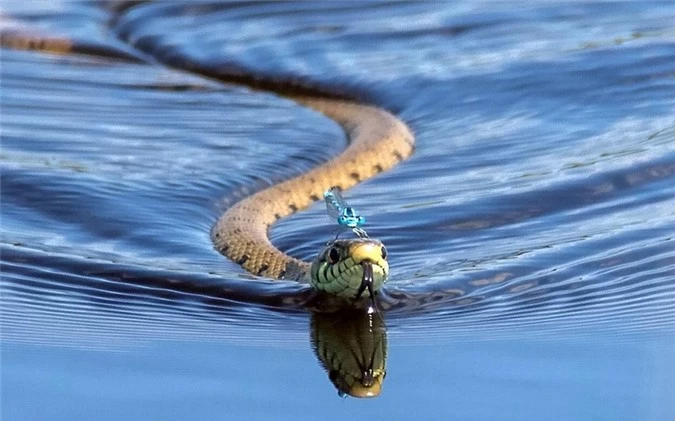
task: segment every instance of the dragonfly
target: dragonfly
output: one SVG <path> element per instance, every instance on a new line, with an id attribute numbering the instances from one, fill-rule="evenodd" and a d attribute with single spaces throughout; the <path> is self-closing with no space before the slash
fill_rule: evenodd
<path id="1" fill-rule="evenodd" d="M 332 187 L 324 193 L 324 197 L 327 208 L 328 215 L 338 223 L 343 228 L 338 232 L 338 236 L 343 231 L 350 228 L 358 237 L 368 237 L 366 232 L 361 228 L 365 223 L 365 217 L 359 215 L 355 209 L 347 204 L 337 187 Z"/>

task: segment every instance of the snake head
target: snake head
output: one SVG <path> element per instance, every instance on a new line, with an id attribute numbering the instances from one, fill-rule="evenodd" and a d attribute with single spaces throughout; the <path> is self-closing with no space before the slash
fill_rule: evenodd
<path id="1" fill-rule="evenodd" d="M 389 269 L 386 249 L 380 241 L 369 238 L 358 238 L 354 239 L 340 239 L 328 243 L 312 264 L 310 283 L 314 288 L 339 297 L 357 299 L 361 297 L 368 297 L 381 288 L 387 278 Z"/>

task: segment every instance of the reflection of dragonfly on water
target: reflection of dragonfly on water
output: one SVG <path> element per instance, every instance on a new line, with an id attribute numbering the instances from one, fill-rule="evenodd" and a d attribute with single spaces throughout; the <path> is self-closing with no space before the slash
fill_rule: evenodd
<path id="1" fill-rule="evenodd" d="M 368 237 L 366 231 L 361 228 L 365 223 L 365 218 L 357 213 L 355 209 L 347 204 L 337 187 L 332 187 L 324 193 L 324 198 L 326 203 L 328 214 L 331 218 L 337 221 L 341 228 L 336 237 L 345 230 L 350 228 L 358 237 Z"/>

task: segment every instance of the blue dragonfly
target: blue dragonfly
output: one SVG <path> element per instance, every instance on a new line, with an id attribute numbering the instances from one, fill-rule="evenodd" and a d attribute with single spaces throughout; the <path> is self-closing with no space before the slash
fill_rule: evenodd
<path id="1" fill-rule="evenodd" d="M 324 193 L 324 197 L 327 208 L 328 215 L 338 223 L 341 228 L 336 237 L 343 231 L 350 228 L 358 237 L 368 237 L 366 231 L 361 228 L 365 223 L 365 218 L 357 213 L 355 209 L 347 204 L 337 187 L 332 187 Z"/>

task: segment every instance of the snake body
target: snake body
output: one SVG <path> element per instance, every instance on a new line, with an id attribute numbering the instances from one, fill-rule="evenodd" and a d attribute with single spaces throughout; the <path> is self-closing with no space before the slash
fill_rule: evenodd
<path id="1" fill-rule="evenodd" d="M 240 201 L 222 214 L 212 229 L 211 237 L 216 249 L 251 273 L 273 279 L 286 279 L 309 283 L 317 289 L 342 297 L 353 296 L 367 276 L 371 276 L 368 286 L 368 294 L 380 287 L 388 274 L 385 249 L 379 241 L 358 239 L 333 242 L 319 254 L 314 264 L 294 258 L 276 248 L 270 241 L 267 234 L 272 224 L 282 218 L 306 208 L 314 202 L 323 199 L 323 193 L 332 186 L 345 190 L 394 166 L 412 154 L 415 141 L 413 134 L 403 121 L 384 109 L 351 100 L 334 98 L 306 88 L 311 94 L 298 94 L 297 86 L 279 81 L 233 75 L 232 81 L 273 90 L 305 107 L 315 110 L 338 123 L 344 130 L 349 140 L 349 146 L 338 156 L 302 175 L 270 187 Z M 137 57 L 127 57 L 113 49 L 94 48 L 67 38 L 49 37 L 20 30 L 2 31 L 1 43 L 4 47 L 46 51 L 59 54 L 75 53 L 96 54 L 133 59 Z M 213 76 L 196 64 L 186 59 L 166 59 L 167 64 L 207 76 Z M 332 247 L 339 251 L 340 261 L 326 263 Z M 218 79 L 228 81 L 228 75 L 217 75 Z"/>
<path id="2" fill-rule="evenodd" d="M 296 259 L 277 249 L 268 239 L 267 232 L 271 225 L 279 219 L 306 208 L 314 202 L 323 199 L 323 193 L 332 186 L 345 190 L 392 167 L 413 153 L 414 136 L 408 127 L 394 115 L 378 107 L 337 99 L 295 96 L 290 98 L 302 105 L 318 111 L 342 126 L 349 139 L 349 145 L 340 155 L 304 174 L 261 191 L 240 201 L 222 215 L 212 230 L 212 240 L 219 251 L 253 274 L 277 279 L 309 280 L 311 263 Z"/>

